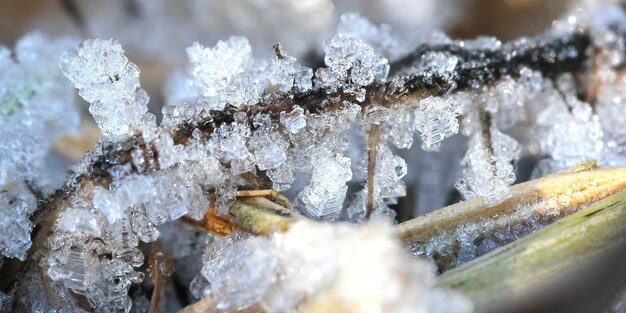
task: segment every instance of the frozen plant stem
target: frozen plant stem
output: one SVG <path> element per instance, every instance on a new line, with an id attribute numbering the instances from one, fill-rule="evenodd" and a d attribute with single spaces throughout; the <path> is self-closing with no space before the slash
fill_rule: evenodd
<path id="1" fill-rule="evenodd" d="M 589 34 L 576 32 L 574 35 L 546 40 L 537 40 L 531 47 L 516 51 L 513 44 L 494 51 L 465 50 L 455 45 L 421 46 L 417 49 L 421 54 L 427 51 L 446 52 L 458 56 L 471 67 L 458 66 L 450 75 L 450 80 L 435 75 L 426 77 L 421 74 L 400 74 L 384 84 L 375 83 L 366 87 L 366 98 L 361 102 L 355 100 L 354 95 L 345 93 L 340 90 L 330 93 L 318 89 L 300 93 L 294 93 L 279 99 L 270 98 L 243 110 L 250 117 L 260 113 L 268 113 L 274 119 L 278 120 L 280 112 L 290 112 L 296 104 L 313 114 L 337 110 L 346 100 L 366 108 L 375 105 L 387 107 L 398 104 L 408 104 L 428 96 L 459 91 L 475 86 L 485 85 L 496 81 L 504 75 L 517 75 L 518 70 L 525 67 L 539 72 L 545 77 L 551 78 L 566 72 L 577 72 L 584 69 L 588 56 L 586 51 L 590 44 Z M 138 148 L 143 152 L 146 164 L 153 160 L 154 167 L 145 169 L 147 173 L 159 169 L 157 162 L 158 156 L 152 147 L 144 145 L 141 136 L 135 136 L 125 141 L 112 144 L 99 155 L 95 156 L 89 171 L 91 176 L 108 176 L 108 170 L 113 166 L 130 162 L 130 150 Z M 175 144 L 184 144 L 190 139 L 194 129 L 200 130 L 204 135 L 208 135 L 223 124 L 231 124 L 234 120 L 234 114 L 242 111 L 233 107 L 226 107 L 225 111 L 211 111 L 208 116 L 199 120 L 186 121 L 174 127 L 172 136 Z M 392 70 L 408 69 L 408 58 L 391 66 Z M 563 54 L 558 58 L 554 58 L 554 54 L 559 51 L 569 51 L 573 53 Z M 412 54 L 414 62 L 420 58 L 417 52 Z"/>

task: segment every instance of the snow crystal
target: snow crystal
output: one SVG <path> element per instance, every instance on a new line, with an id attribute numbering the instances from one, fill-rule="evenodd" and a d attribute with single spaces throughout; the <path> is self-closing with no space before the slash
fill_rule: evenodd
<path id="1" fill-rule="evenodd" d="M 283 111 L 280 115 L 280 120 L 281 124 L 285 127 L 285 130 L 289 133 L 294 134 L 306 126 L 306 118 L 304 114 L 304 109 L 296 105 L 292 108 L 291 112 L 287 113 Z"/>
<path id="2" fill-rule="evenodd" d="M 458 133 L 459 125 L 457 118 L 463 111 L 463 107 L 449 97 L 430 97 L 421 100 L 415 114 L 413 129 L 420 134 L 422 141 L 422 149 L 429 151 L 436 151 L 441 141 L 446 138 Z"/>
<path id="3" fill-rule="evenodd" d="M 512 163 L 518 156 L 520 152 L 520 146 L 514 139 L 503 133 L 494 127 L 490 127 L 489 134 L 491 139 L 488 143 L 480 132 L 472 136 L 469 141 L 469 148 L 464 158 L 461 163 L 464 166 L 462 178 L 457 182 L 456 186 L 460 193 L 467 199 L 478 196 L 482 196 L 488 205 L 493 205 L 498 203 L 509 197 L 508 185 L 512 184 L 515 180 L 515 173 Z"/>
<path id="4" fill-rule="evenodd" d="M 238 107 L 254 104 L 258 101 L 263 88 L 262 82 L 257 74 L 248 71 L 252 69 L 253 61 L 251 48 L 247 39 L 242 37 L 231 37 L 225 41 L 219 41 L 214 48 L 207 48 L 196 42 L 187 51 L 192 68 L 192 73 L 195 78 L 194 82 L 202 91 L 202 95 L 207 98 L 209 109 L 222 110 L 227 103 Z"/>
<path id="5" fill-rule="evenodd" d="M 314 218 L 320 218 L 337 214 L 342 208 L 344 200 L 346 196 L 347 188 L 346 182 L 350 180 L 352 176 L 352 172 L 350 168 L 350 159 L 339 155 L 332 155 L 328 153 L 322 153 L 311 160 L 313 168 L 311 180 L 298 194 L 297 203 L 298 207 L 307 215 Z"/>
<path id="6" fill-rule="evenodd" d="M 100 40 L 96 39 L 84 41 L 81 48 L 75 53 L 65 52 L 61 60 L 61 66 L 66 76 L 73 82 L 79 93 L 90 105 L 89 109 L 103 134 L 113 140 L 123 139 L 133 135 L 135 130 L 141 129 L 142 123 L 142 118 L 147 112 L 147 104 L 149 99 L 145 91 L 141 88 L 139 80 L 139 69 L 127 59 L 120 44 L 112 40 Z"/>
<path id="7" fill-rule="evenodd" d="M 325 57 L 325 64 L 329 67 L 318 69 L 316 75 L 320 86 L 333 91 L 340 87 L 347 91 L 355 93 L 363 87 L 367 86 L 375 82 L 385 82 L 389 71 L 388 60 L 377 53 L 374 49 L 361 39 L 353 38 L 339 34 L 326 41 L 324 45 Z"/>
<path id="8" fill-rule="evenodd" d="M 281 46 L 278 43 L 275 47 L 277 55 L 275 55 L 274 59 L 267 69 L 268 74 L 268 78 L 272 84 L 278 86 L 279 90 L 286 93 L 291 92 L 295 87 L 295 91 L 300 92 L 306 91 L 312 88 L 312 79 L 313 73 L 312 69 L 300 65 L 294 57 L 289 56 L 283 51 Z"/>

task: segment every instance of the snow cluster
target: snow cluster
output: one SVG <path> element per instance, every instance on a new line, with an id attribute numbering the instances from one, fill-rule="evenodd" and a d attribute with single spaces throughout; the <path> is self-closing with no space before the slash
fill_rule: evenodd
<path id="1" fill-rule="evenodd" d="M 363 225 L 319 223 L 303 220 L 294 223 L 286 233 L 276 233 L 269 238 L 247 237 L 237 234 L 217 240 L 205 253 L 203 269 L 193 285 L 192 292 L 199 297 L 207 297 L 212 300 L 210 309 L 225 311 L 248 309 L 259 309 L 265 312 L 286 312 L 318 305 L 328 305 L 341 310 L 364 312 L 471 312 L 472 304 L 459 294 L 432 286 L 434 279 L 431 264 L 422 260 L 411 260 L 396 237 L 390 224 L 379 220 Z"/>

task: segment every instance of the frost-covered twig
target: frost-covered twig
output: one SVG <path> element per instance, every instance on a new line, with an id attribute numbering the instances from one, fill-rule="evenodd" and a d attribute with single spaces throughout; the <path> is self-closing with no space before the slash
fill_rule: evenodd
<path id="1" fill-rule="evenodd" d="M 290 112 L 296 104 L 312 114 L 336 110 L 344 101 L 351 101 L 365 107 L 376 105 L 389 106 L 400 103 L 408 102 L 431 95 L 444 94 L 493 83 L 505 75 L 517 75 L 520 69 L 527 68 L 540 72 L 546 77 L 554 77 L 559 74 L 569 72 L 577 72 L 584 69 L 589 56 L 587 51 L 591 42 L 587 32 L 564 35 L 560 37 L 539 38 L 535 40 L 527 39 L 505 45 L 495 50 L 465 49 L 456 44 L 437 46 L 421 46 L 411 57 L 391 66 L 402 72 L 385 84 L 374 84 L 366 88 L 366 95 L 363 101 L 357 102 L 354 95 L 344 93 L 340 90 L 329 93 L 320 89 L 294 94 L 278 99 L 267 99 L 255 105 L 243 109 L 248 116 L 253 116 L 259 113 L 269 113 L 273 118 L 278 119 L 280 112 Z M 88 176 L 97 177 L 108 176 L 108 170 L 113 166 L 128 163 L 131 159 L 131 151 L 138 148 L 142 151 L 146 163 L 153 162 L 155 167 L 141 170 L 155 170 L 159 169 L 156 152 L 151 153 L 140 136 L 136 135 L 125 141 L 105 144 L 101 153 L 91 156 L 92 160 L 89 164 Z M 190 139 L 194 130 L 198 129 L 205 134 L 209 134 L 222 125 L 233 122 L 235 113 L 243 111 L 234 107 L 228 107 L 223 111 L 204 112 L 206 116 L 198 119 L 185 121 L 173 127 L 174 144 L 184 144 Z M 441 73 L 428 71 L 424 72 L 417 71 L 412 73 L 412 65 L 428 52 L 448 53 L 459 58 L 458 64 L 452 72 Z"/>

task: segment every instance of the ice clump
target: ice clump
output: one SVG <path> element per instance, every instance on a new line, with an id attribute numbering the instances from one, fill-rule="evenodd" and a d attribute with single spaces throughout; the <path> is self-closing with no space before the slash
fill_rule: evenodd
<path id="1" fill-rule="evenodd" d="M 203 272 L 193 285 L 193 293 L 199 296 L 212 298 L 211 308 L 224 311 L 254 308 L 269 312 L 286 312 L 313 306 L 317 303 L 332 303 L 339 306 L 344 310 L 361 312 L 373 309 L 384 312 L 471 312 L 472 304 L 460 294 L 433 287 L 433 268 L 426 262 L 410 258 L 395 237 L 392 227 L 385 222 L 377 221 L 361 226 L 346 224 L 330 224 L 302 220 L 295 222 L 284 235 L 277 233 L 268 238 L 256 237 L 246 238 L 236 234 L 219 240 L 205 252 Z"/>
<path id="2" fill-rule="evenodd" d="M 142 128 L 144 116 L 147 112 L 148 94 L 140 87 L 139 76 L 139 69 L 127 59 L 120 44 L 115 41 L 94 39 L 84 41 L 81 48 L 76 52 L 66 52 L 62 57 L 61 66 L 66 76 L 73 82 L 79 93 L 90 105 L 89 109 L 103 134 L 113 140 L 125 139 L 133 135 L 135 131 Z"/>
<path id="3" fill-rule="evenodd" d="M 385 82 L 389 71 L 388 60 L 377 53 L 374 49 L 361 39 L 349 37 L 338 34 L 325 42 L 324 46 L 325 56 L 325 64 L 329 67 L 317 69 L 316 77 L 320 86 L 330 91 L 334 91 L 341 87 L 346 92 L 357 94 L 357 100 L 360 99 L 365 91 L 363 87 L 367 86 L 376 82 Z"/>
<path id="4" fill-rule="evenodd" d="M 351 159 L 338 155 L 333 155 L 328 152 L 322 152 L 321 154 L 313 157 L 311 161 L 313 168 L 310 181 L 298 194 L 296 205 L 307 215 L 313 218 L 321 218 L 338 214 L 342 208 L 348 187 L 346 184 L 352 177 L 352 172 L 350 167 Z"/>
<path id="5" fill-rule="evenodd" d="M 16 258 L 24 260 L 31 245 L 31 240 L 30 233 L 33 227 L 29 217 L 37 209 L 37 202 L 35 197 L 22 182 L 9 191 L 0 191 L 0 255 L 4 257 Z"/>
<path id="6" fill-rule="evenodd" d="M 489 136 L 490 140 L 487 140 L 481 132 L 474 134 L 469 141 L 469 148 L 464 157 L 461 163 L 464 167 L 462 176 L 457 183 L 456 187 L 466 200 L 480 195 L 488 205 L 493 205 L 498 203 L 509 197 L 510 193 L 507 187 L 515 181 L 515 173 L 512 163 L 519 156 L 520 150 L 520 145 L 511 137 L 501 132 L 495 127 L 489 127 Z"/>
<path id="7" fill-rule="evenodd" d="M 295 134 L 306 126 L 306 118 L 305 114 L 304 109 L 297 105 L 295 105 L 289 113 L 285 112 L 286 111 L 281 112 L 280 117 L 280 123 L 284 126 L 286 131 L 291 134 Z"/>
<path id="8" fill-rule="evenodd" d="M 541 161 L 535 169 L 534 176 L 541 176 L 572 167 L 581 161 L 601 160 L 605 149 L 603 126 L 598 116 L 593 111 L 590 105 L 578 99 L 576 95 L 574 78 L 566 75 L 559 78 L 555 86 L 546 91 L 548 97 L 552 97 L 545 108 L 538 113 L 536 123 L 539 130 L 539 142 L 541 150 L 551 158 Z M 605 116 L 606 105 L 598 103 L 598 112 Z"/>
<path id="9" fill-rule="evenodd" d="M 457 103 L 450 97 L 429 97 L 420 101 L 418 108 L 415 112 L 414 124 L 413 125 L 414 130 L 420 134 L 422 141 L 422 149 L 429 151 L 437 151 L 440 143 L 444 139 L 458 133 L 459 125 L 457 118 L 463 111 L 463 107 Z"/>
<path id="10" fill-rule="evenodd" d="M 81 232 L 91 236 L 98 237 L 101 233 L 100 225 L 99 227 L 98 222 L 97 216 L 88 210 L 72 208 L 68 208 L 63 212 L 61 216 L 57 222 L 57 227 L 66 231 L 71 232 Z"/>
<path id="11" fill-rule="evenodd" d="M 58 66 L 59 59 L 63 51 L 73 47 L 77 44 L 74 40 L 67 38 L 52 40 L 38 33 L 31 33 L 18 40 L 15 47 L 15 58 L 12 59 L 10 50 L 0 45 L 0 137 L 4 141 L 0 147 L 0 188 L 12 182 L 27 180 L 35 187 L 45 194 L 53 190 L 56 183 L 46 165 L 46 157 L 53 142 L 62 135 L 77 133 L 80 123 L 79 112 L 75 106 L 71 84 L 63 76 Z"/>
<path id="12" fill-rule="evenodd" d="M 263 87 L 262 82 L 256 73 L 251 72 L 254 63 L 250 45 L 247 39 L 242 37 L 231 37 L 225 41 L 219 41 L 214 48 L 206 48 L 196 42 L 187 51 L 192 68 L 192 73 L 195 79 L 194 81 L 200 89 L 207 101 L 208 109 L 222 110 L 227 103 L 237 107 L 254 104 L 259 100 Z"/>
<path id="13" fill-rule="evenodd" d="M 301 65 L 296 60 L 296 58 L 286 55 L 279 43 L 275 47 L 276 54 L 274 59 L 267 69 L 269 79 L 272 84 L 277 86 L 280 91 L 287 93 L 292 91 L 292 89 L 298 92 L 303 92 L 312 88 L 312 79 L 313 73 L 312 69 Z"/>

